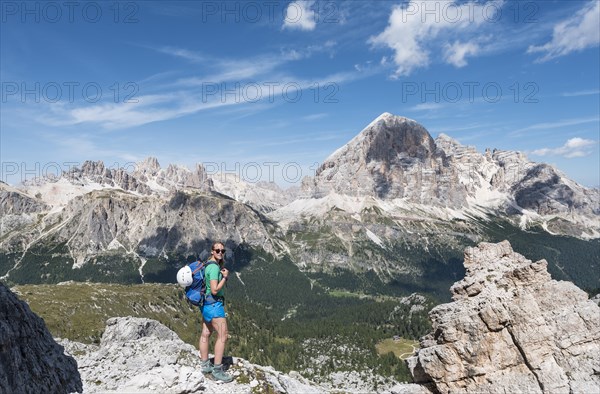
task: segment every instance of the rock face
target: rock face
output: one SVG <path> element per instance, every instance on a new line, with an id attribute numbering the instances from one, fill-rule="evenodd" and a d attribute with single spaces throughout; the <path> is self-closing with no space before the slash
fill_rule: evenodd
<path id="1" fill-rule="evenodd" d="M 62 347 L 56 343 L 47 329 L 42 319 L 33 313 L 25 302 L 19 300 L 16 295 L 0 283 L 0 393 L 69 393 L 82 391 L 82 383 L 77 368 L 77 364 L 73 358 L 64 354 Z"/>
<path id="2" fill-rule="evenodd" d="M 100 256 L 130 256 L 140 274 L 136 280 L 141 281 L 144 273 L 143 267 L 146 260 L 163 256 L 169 252 L 189 256 L 209 249 L 212 241 L 223 238 L 227 243 L 227 247 L 233 250 L 236 245 L 243 244 L 260 247 L 269 252 L 273 250 L 269 233 L 269 223 L 264 223 L 260 214 L 246 205 L 211 192 L 176 191 L 163 195 L 144 196 L 116 189 L 99 189 L 72 198 L 60 211 L 44 214 L 11 214 L 18 207 L 35 207 L 26 196 L 20 196 L 19 205 L 0 205 L 0 212 L 12 210 L 0 218 L 0 251 L 7 252 L 17 260 L 29 248 L 36 245 L 64 245 L 63 250 L 55 250 L 52 255 L 73 267 L 80 268 L 90 263 Z M 18 268 L 16 260 L 11 265 Z M 8 257 L 4 264 L 10 264 Z"/>
<path id="3" fill-rule="evenodd" d="M 269 251 L 268 233 L 258 214 L 242 204 L 230 199 L 225 199 L 210 195 L 180 192 L 175 192 L 165 199 L 151 198 L 142 198 L 124 193 L 107 193 L 103 191 L 96 191 L 72 200 L 61 213 L 61 221 L 73 223 L 56 232 L 57 236 L 68 243 L 72 256 L 76 256 L 82 263 L 88 257 L 108 249 L 117 249 L 132 250 L 145 258 L 159 256 L 164 250 L 192 254 L 208 248 L 211 240 L 224 238 L 236 244 L 245 243 L 264 246 Z"/>
<path id="4" fill-rule="evenodd" d="M 296 373 L 283 374 L 270 367 L 257 366 L 241 359 L 236 359 L 229 371 L 238 379 L 222 386 L 202 375 L 197 348 L 185 343 L 172 331 L 157 321 L 141 318 L 123 317 L 109 319 L 99 346 L 89 345 L 63 340 L 64 345 L 78 360 L 85 393 L 103 393 L 107 392 L 122 393 L 140 392 L 149 393 L 193 393 L 198 392 L 221 393 L 248 393 L 260 385 L 267 385 L 272 392 L 285 392 L 320 393 L 325 391 Z"/>
<path id="5" fill-rule="evenodd" d="M 19 231 L 24 229 L 31 225 L 36 223 L 37 215 L 47 211 L 51 208 L 42 201 L 27 195 L 0 181 L 0 238 L 14 231 Z"/>
<path id="6" fill-rule="evenodd" d="M 317 171 L 312 184 L 307 181 L 303 186 L 318 196 L 333 191 L 337 193 L 356 196 L 364 195 L 387 199 L 394 198 L 408 198 L 411 202 L 439 205 L 461 206 L 465 204 L 467 194 L 465 189 L 458 181 L 458 173 L 451 165 L 445 153 L 436 147 L 436 143 L 424 127 L 413 120 L 384 113 L 370 124 L 350 142 L 329 156 Z"/>
<path id="7" fill-rule="evenodd" d="M 464 264 L 467 271 L 465 278 L 452 287 L 454 302 L 436 307 L 430 312 L 434 332 L 422 338 L 420 351 L 407 361 L 416 382 L 433 384 L 439 392 L 490 393 L 518 392 L 537 393 L 600 393 L 600 309 L 585 293 L 570 282 L 558 282 L 550 278 L 545 260 L 533 262 L 514 252 L 508 241 L 495 244 L 482 243 L 466 250 Z"/>

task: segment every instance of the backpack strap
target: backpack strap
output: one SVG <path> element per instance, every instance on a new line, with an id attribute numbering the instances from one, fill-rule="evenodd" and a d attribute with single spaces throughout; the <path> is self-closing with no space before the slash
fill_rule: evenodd
<path id="1" fill-rule="evenodd" d="M 198 271 L 202 270 L 206 263 L 202 263 L 198 260 L 199 261 L 195 261 L 198 263 L 197 267 L 193 270 L 192 275 L 196 274 Z"/>
<path id="2" fill-rule="evenodd" d="M 204 279 L 202 280 L 206 283 L 204 283 L 203 293 L 204 291 L 205 304 L 208 305 L 212 304 L 218 301 L 224 302 L 224 297 L 220 296 L 215 296 L 211 293 L 207 293 L 206 291 L 207 287 L 206 282 L 206 277 L 204 274 Z M 219 265 L 215 260 L 210 259 L 200 265 L 205 268 L 212 264 Z M 210 301 L 211 302 L 206 302 L 206 301 Z"/>

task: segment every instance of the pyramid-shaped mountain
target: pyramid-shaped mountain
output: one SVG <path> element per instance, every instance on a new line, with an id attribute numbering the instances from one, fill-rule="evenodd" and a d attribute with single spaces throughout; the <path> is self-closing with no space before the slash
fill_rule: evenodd
<path id="1" fill-rule="evenodd" d="M 434 139 L 425 128 L 414 120 L 384 112 L 346 144 L 328 157 L 319 168 L 314 178 L 306 179 L 303 185 L 305 192 L 314 197 L 320 197 L 332 193 L 356 196 L 369 196 L 379 199 L 401 199 L 413 203 L 461 209 L 478 206 L 502 210 L 510 214 L 521 213 L 525 210 L 541 215 L 582 215 L 590 218 L 600 216 L 600 211 L 594 202 L 598 197 L 598 190 L 588 189 L 567 178 L 556 169 L 546 164 L 530 162 L 521 152 L 486 150 L 485 155 L 476 151 L 474 147 L 464 146 L 455 140 L 443 134 Z"/>

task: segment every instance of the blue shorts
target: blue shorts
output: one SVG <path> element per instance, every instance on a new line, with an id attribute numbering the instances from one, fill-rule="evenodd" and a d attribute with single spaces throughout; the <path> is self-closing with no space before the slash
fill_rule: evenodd
<path id="1" fill-rule="evenodd" d="M 225 318 L 226 316 L 223 303 L 220 300 L 212 304 L 205 304 L 202 309 L 202 314 L 204 322 L 210 323 L 213 318 Z"/>

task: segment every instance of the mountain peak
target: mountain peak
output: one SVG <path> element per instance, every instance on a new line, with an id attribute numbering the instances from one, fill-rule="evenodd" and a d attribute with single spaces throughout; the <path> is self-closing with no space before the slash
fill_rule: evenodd
<path id="1" fill-rule="evenodd" d="M 381 154 L 381 147 L 393 156 L 396 151 L 404 151 L 409 150 L 410 146 L 423 144 L 428 145 L 431 150 L 435 150 L 435 144 L 428 132 L 424 127 L 414 120 L 401 116 L 394 115 L 388 112 L 384 112 L 370 123 L 359 133 L 345 145 L 330 155 L 326 161 L 337 160 L 339 155 L 343 155 L 347 152 L 359 149 L 369 157 L 364 158 L 368 161 L 384 159 Z"/>
<path id="2" fill-rule="evenodd" d="M 388 112 L 384 112 L 372 121 L 363 131 L 371 128 L 379 123 L 391 124 L 389 123 L 410 123 L 419 124 L 415 120 L 405 117 L 397 115 L 392 114 Z"/>
<path id="3" fill-rule="evenodd" d="M 383 112 L 382 114 L 377 117 L 374 121 L 375 122 L 379 120 L 386 120 L 390 119 L 395 120 L 408 121 L 418 123 L 414 120 L 400 115 L 396 115 L 388 112 Z"/>
<path id="4" fill-rule="evenodd" d="M 156 157 L 148 157 L 141 162 L 137 164 L 136 172 L 150 175 L 154 175 L 158 173 L 160 171 L 161 167 Z"/>
<path id="5" fill-rule="evenodd" d="M 403 198 L 410 194 L 413 181 L 421 183 L 417 178 L 409 180 L 404 176 L 411 173 L 410 177 L 417 173 L 416 167 L 434 169 L 443 161 L 443 155 L 437 151 L 435 142 L 427 130 L 414 120 L 385 112 L 375 119 L 348 143 L 329 156 L 318 170 L 314 180 L 314 192 L 320 194 L 332 191 L 342 194 L 353 195 L 357 194 L 382 198 Z M 421 192 L 417 198 L 421 200 Z"/>

